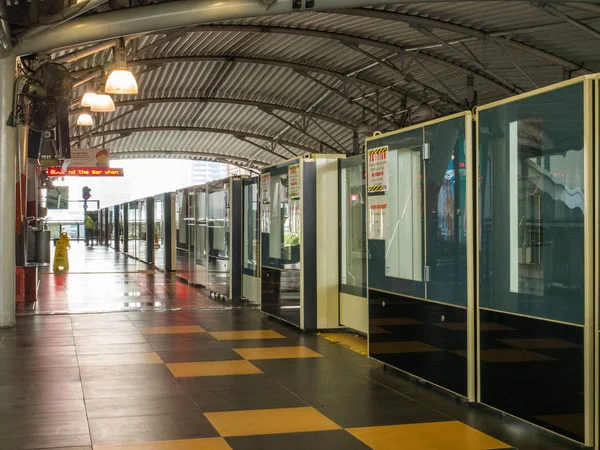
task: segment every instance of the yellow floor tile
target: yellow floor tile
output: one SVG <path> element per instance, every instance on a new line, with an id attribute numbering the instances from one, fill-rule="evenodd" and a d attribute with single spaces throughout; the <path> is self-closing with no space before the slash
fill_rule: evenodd
<path id="1" fill-rule="evenodd" d="M 225 437 L 259 435 L 302 432 L 333 430 L 342 428 L 310 406 L 298 408 L 286 408 L 227 412 L 205 413 L 208 419 L 221 435 Z"/>
<path id="2" fill-rule="evenodd" d="M 201 439 L 196 439 L 154 442 L 148 442 L 131 444 L 109 445 L 94 445 L 94 450 L 231 450 L 231 448 L 223 438 L 203 438 Z"/>
<path id="3" fill-rule="evenodd" d="M 219 340 L 238 340 L 261 339 L 282 339 L 286 337 L 272 330 L 249 330 L 247 331 L 231 331 L 211 332 L 210 334 L 214 337 Z"/>
<path id="4" fill-rule="evenodd" d="M 425 343 L 417 341 L 396 341 L 394 342 L 382 342 L 370 343 L 369 350 L 371 354 L 382 354 L 405 353 L 413 353 L 424 352 L 439 351 L 440 349 Z"/>
<path id="5" fill-rule="evenodd" d="M 78 359 L 80 367 L 91 366 L 129 365 L 144 364 L 163 364 L 162 359 L 154 352 L 149 352 L 145 353 L 110 354 L 92 355 L 79 355 Z"/>
<path id="6" fill-rule="evenodd" d="M 214 376 L 236 375 L 255 374 L 264 373 L 251 363 L 245 360 L 234 360 L 232 361 L 219 361 L 197 362 L 170 363 L 166 364 L 175 377 L 191 377 Z"/>
<path id="7" fill-rule="evenodd" d="M 321 336 L 331 342 L 337 343 L 342 345 L 358 353 L 363 354 L 367 354 L 367 339 L 364 337 L 344 332 L 340 332 L 336 333 L 322 333 Z"/>
<path id="8" fill-rule="evenodd" d="M 396 318 L 378 318 L 369 320 L 369 326 L 380 326 L 409 325 L 418 325 L 423 323 L 412 318 L 403 317 Z"/>
<path id="9" fill-rule="evenodd" d="M 550 415 L 536 416 L 536 418 L 540 420 L 549 424 L 567 431 L 573 434 L 580 436 L 584 436 L 584 414 L 559 414 L 557 415 Z"/>
<path id="10" fill-rule="evenodd" d="M 234 351 L 243 357 L 248 360 L 284 359 L 301 358 L 315 358 L 322 357 L 322 355 L 304 346 L 295 346 L 291 347 L 278 347 L 256 348 L 242 348 L 234 349 Z"/>
<path id="11" fill-rule="evenodd" d="M 553 361 L 554 359 L 545 355 L 522 349 L 488 349 L 480 351 L 481 360 L 490 363 L 506 363 L 529 362 Z M 466 351 L 461 350 L 459 351 L 453 351 L 453 353 L 466 358 Z"/>
<path id="12" fill-rule="evenodd" d="M 556 338 L 526 338 L 524 339 L 497 339 L 499 341 L 512 346 L 524 349 L 540 349 L 549 348 L 553 349 L 570 348 L 576 348 L 580 346 L 571 342 Z"/>
<path id="13" fill-rule="evenodd" d="M 480 450 L 510 448 L 510 446 L 477 430 L 457 421 L 417 424 L 399 425 L 346 429 L 355 437 L 375 450 Z"/>
<path id="14" fill-rule="evenodd" d="M 144 334 L 179 334 L 202 333 L 206 331 L 203 328 L 197 325 L 187 325 L 183 326 L 153 326 L 143 327 L 139 329 Z"/>

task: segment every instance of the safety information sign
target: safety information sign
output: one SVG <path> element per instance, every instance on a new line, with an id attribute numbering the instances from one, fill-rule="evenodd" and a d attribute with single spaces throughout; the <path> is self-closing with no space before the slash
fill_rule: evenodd
<path id="1" fill-rule="evenodd" d="M 385 240 L 387 237 L 388 213 L 388 202 L 387 195 L 381 196 L 373 196 L 369 197 L 369 214 L 368 221 L 369 225 L 368 234 L 369 239 L 374 239 Z"/>
<path id="2" fill-rule="evenodd" d="M 384 146 L 368 150 L 368 192 L 383 192 L 387 190 L 388 178 L 388 146 Z"/>
<path id="3" fill-rule="evenodd" d="M 266 174 L 262 174 L 260 179 L 261 181 L 261 195 L 262 203 L 270 203 L 270 173 L 264 173 Z"/>
<path id="4" fill-rule="evenodd" d="M 300 164 L 293 164 L 288 167 L 288 183 L 289 189 L 288 187 L 289 198 L 295 199 L 300 198 Z"/>

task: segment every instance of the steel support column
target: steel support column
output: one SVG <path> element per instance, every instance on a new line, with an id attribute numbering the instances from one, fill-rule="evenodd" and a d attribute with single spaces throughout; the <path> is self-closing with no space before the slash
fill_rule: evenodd
<path id="1" fill-rule="evenodd" d="M 0 327 L 10 327 L 15 325 L 15 190 L 15 168 L 17 141 L 17 129 L 6 125 L 12 109 L 12 96 L 15 78 L 16 58 L 8 51 L 0 51 L 0 124 L 1 128 L 0 137 L 0 200 L 4 212 L 0 217 L 0 263 Z"/>

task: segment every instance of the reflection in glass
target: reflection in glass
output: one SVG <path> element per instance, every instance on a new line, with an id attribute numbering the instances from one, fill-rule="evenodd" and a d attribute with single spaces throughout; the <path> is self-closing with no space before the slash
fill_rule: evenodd
<path id="1" fill-rule="evenodd" d="M 340 291 L 352 295 L 366 297 L 366 263 L 365 206 L 365 192 L 364 157 L 360 155 L 353 158 L 344 159 L 340 160 L 340 221 L 341 225 L 340 232 Z"/>
<path id="2" fill-rule="evenodd" d="M 481 327 L 479 340 L 481 349 L 480 380 L 482 401 L 494 407 L 579 441 L 583 441 L 585 396 L 584 371 L 584 312 L 585 274 L 584 245 L 584 233 L 585 195 L 592 195 L 584 190 L 584 83 L 574 84 L 479 111 L 479 199 L 480 217 L 479 318 L 488 328 Z M 505 356 L 500 359 L 496 356 L 501 350 Z"/>
<path id="3" fill-rule="evenodd" d="M 228 181 L 220 180 L 207 184 L 208 198 L 208 207 L 207 211 L 208 227 L 208 289 L 213 292 L 216 292 L 226 297 L 230 296 L 229 287 L 230 217 L 230 185 Z"/>
<path id="4" fill-rule="evenodd" d="M 481 306 L 497 310 L 523 314 L 583 325 L 584 263 L 583 257 L 584 241 L 583 88 L 580 83 L 560 89 L 480 112 L 480 199 L 482 211 L 481 248 Z"/>
<path id="5" fill-rule="evenodd" d="M 288 187 L 288 168 L 292 163 L 288 163 L 268 169 L 270 177 L 268 198 L 261 198 L 262 218 L 262 270 L 261 274 L 262 292 L 262 310 L 299 326 L 300 322 L 300 241 L 301 221 L 300 198 L 290 198 Z M 295 191 L 302 192 L 301 186 Z"/>
<path id="6" fill-rule="evenodd" d="M 154 263 L 157 268 L 165 270 L 165 229 L 164 196 L 160 195 L 154 198 L 154 234 L 153 238 L 154 248 Z"/>
<path id="7" fill-rule="evenodd" d="M 208 224 L 206 210 L 206 186 L 200 186 L 195 189 L 195 209 L 196 213 L 195 224 L 195 276 L 194 278 L 196 283 L 201 285 L 206 286 L 208 281 L 207 274 L 207 230 Z"/>
<path id="8" fill-rule="evenodd" d="M 260 249 L 259 246 L 258 199 L 258 182 L 256 177 L 252 179 L 244 180 L 244 205 L 243 218 L 244 222 L 243 241 L 243 270 L 244 274 L 256 277 L 258 275 L 259 253 Z"/>
<path id="9" fill-rule="evenodd" d="M 141 261 L 148 262 L 147 241 L 147 224 L 146 222 L 147 218 L 146 199 L 138 201 L 139 207 L 139 211 L 137 215 L 138 219 L 138 230 L 137 234 L 138 238 L 138 247 L 137 251 L 138 257 Z"/>

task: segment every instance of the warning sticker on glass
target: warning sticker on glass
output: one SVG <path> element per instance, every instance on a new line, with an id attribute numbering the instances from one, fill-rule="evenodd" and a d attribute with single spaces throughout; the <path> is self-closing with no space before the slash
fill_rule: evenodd
<path id="1" fill-rule="evenodd" d="M 383 192 L 387 190 L 388 178 L 388 146 L 384 146 L 368 150 L 368 163 L 367 167 L 368 173 L 368 192 Z"/>
<path id="2" fill-rule="evenodd" d="M 295 199 L 300 198 L 300 164 L 293 164 L 288 167 L 288 192 L 289 198 Z"/>
<path id="3" fill-rule="evenodd" d="M 368 221 L 369 226 L 368 233 L 368 238 L 373 239 L 386 240 L 386 235 L 388 216 L 388 204 L 387 195 L 375 196 L 369 197 L 368 208 L 369 206 L 368 214 L 369 212 Z"/>
<path id="4" fill-rule="evenodd" d="M 270 203 L 270 173 L 266 173 L 261 175 L 261 195 L 262 203 Z"/>

